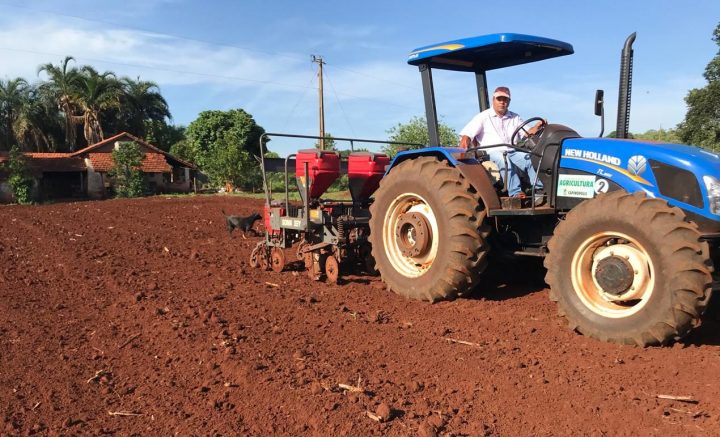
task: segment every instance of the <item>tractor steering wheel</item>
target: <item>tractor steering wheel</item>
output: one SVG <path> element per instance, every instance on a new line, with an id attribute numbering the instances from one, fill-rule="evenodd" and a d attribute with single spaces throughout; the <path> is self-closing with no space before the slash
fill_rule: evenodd
<path id="1" fill-rule="evenodd" d="M 513 133 L 511 137 L 511 145 L 523 148 L 529 150 L 533 150 L 537 144 L 537 140 L 542 134 L 547 123 L 547 121 L 541 117 L 533 117 L 524 121 Z M 532 135 L 525 127 L 535 121 L 540 121 L 541 123 L 537 130 Z M 525 134 L 525 139 L 519 139 L 519 134 L 521 131 Z"/>

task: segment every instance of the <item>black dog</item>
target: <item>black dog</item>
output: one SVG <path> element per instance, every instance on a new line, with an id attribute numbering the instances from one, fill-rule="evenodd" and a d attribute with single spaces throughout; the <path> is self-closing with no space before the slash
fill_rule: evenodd
<path id="1" fill-rule="evenodd" d="M 245 217 L 234 215 L 227 215 L 224 210 L 221 210 L 226 220 L 226 226 L 230 235 L 235 228 L 241 231 L 244 239 L 246 239 L 246 232 L 252 231 L 254 236 L 258 234 L 253 228 L 255 222 L 260 220 L 262 217 L 259 213 L 254 213 L 249 216 Z"/>

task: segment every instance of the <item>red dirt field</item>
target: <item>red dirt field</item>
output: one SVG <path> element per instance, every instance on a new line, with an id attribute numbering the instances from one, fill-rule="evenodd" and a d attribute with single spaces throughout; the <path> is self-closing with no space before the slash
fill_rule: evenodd
<path id="1" fill-rule="evenodd" d="M 685 340 L 670 347 L 645 349 L 601 343 L 568 330 L 543 286 L 506 283 L 505 277 L 531 276 L 520 269 L 487 281 L 472 298 L 434 304 L 410 301 L 385 290 L 378 277 L 348 276 L 341 286 L 312 282 L 302 271 L 264 272 L 248 267 L 249 253 L 259 239 L 227 234 L 220 209 L 244 215 L 261 208 L 261 201 L 230 196 L 160 197 L 146 199 L 0 207 L 0 434 L 5 435 L 393 435 L 425 436 L 532 435 L 720 435 L 720 323 L 711 316 Z M 692 402 L 660 397 L 689 397 Z"/>

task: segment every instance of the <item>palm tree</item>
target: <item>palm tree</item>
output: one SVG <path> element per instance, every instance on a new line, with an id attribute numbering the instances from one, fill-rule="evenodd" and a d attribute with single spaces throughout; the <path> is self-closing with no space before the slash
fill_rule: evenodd
<path id="1" fill-rule="evenodd" d="M 55 107 L 54 102 L 46 100 L 38 90 L 32 87 L 28 92 L 26 97 L 17 109 L 16 115 L 13 125 L 14 134 L 18 144 L 25 150 L 33 150 L 39 152 L 49 151 L 53 152 L 57 150 L 57 143 L 62 141 L 62 118 Z"/>
<path id="2" fill-rule="evenodd" d="M 122 120 L 129 131 L 141 137 L 146 136 L 145 121 L 163 121 L 172 118 L 169 109 L 167 102 L 160 93 L 158 85 L 151 81 L 142 81 L 138 76 L 137 80 L 126 78 L 121 79 L 123 92 L 121 98 L 122 105 L 118 117 Z"/>
<path id="3" fill-rule="evenodd" d="M 77 137 L 75 127 L 77 123 L 73 118 L 75 115 L 75 101 L 74 97 L 80 84 L 80 71 L 75 67 L 69 68 L 70 61 L 74 61 L 74 57 L 66 56 L 64 60 L 57 66 L 50 63 L 42 65 L 38 68 L 38 74 L 45 71 L 49 80 L 40 86 L 40 91 L 48 98 L 54 100 L 58 108 L 64 114 L 65 128 L 65 142 L 67 147 L 71 150 L 75 150 Z"/>
<path id="4" fill-rule="evenodd" d="M 120 83 L 112 72 L 99 73 L 93 68 L 89 66 L 83 66 L 81 72 L 81 78 L 76 100 L 78 107 L 83 115 L 73 117 L 73 121 L 79 122 L 83 122 L 83 131 L 85 138 L 89 145 L 96 143 L 104 139 L 104 133 L 100 121 L 100 116 L 102 112 L 110 109 L 116 109 L 120 107 L 120 102 L 121 88 Z"/>
<path id="5" fill-rule="evenodd" d="M 13 128 L 13 124 L 17 117 L 18 108 L 20 108 L 28 98 L 30 86 L 26 80 L 22 78 L 16 78 L 4 81 L 0 79 L 0 113 L 2 117 L 4 138 L 3 138 L 5 147 L 9 149 L 15 138 L 15 134 Z"/>

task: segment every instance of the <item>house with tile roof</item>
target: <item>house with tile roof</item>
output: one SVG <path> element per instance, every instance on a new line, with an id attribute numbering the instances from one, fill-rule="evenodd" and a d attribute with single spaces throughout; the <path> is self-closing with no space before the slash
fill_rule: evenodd
<path id="1" fill-rule="evenodd" d="M 113 194 L 113 180 L 108 174 L 113 167 L 112 151 L 121 144 L 127 142 L 134 142 L 138 144 L 145 156 L 141 170 L 150 193 L 190 192 L 194 189 L 197 167 L 191 163 L 184 161 L 133 135 L 124 132 L 80 150 L 69 153 L 25 153 L 35 182 L 35 197 L 43 200 L 63 198 L 84 198 L 99 199 L 109 197 Z M 0 201 L 12 201 L 11 191 L 5 182 L 7 175 L 0 173 Z M 0 151 L 0 164 L 9 159 L 9 153 Z"/>

